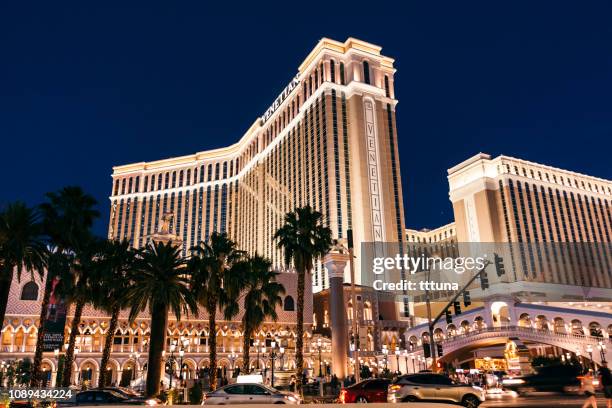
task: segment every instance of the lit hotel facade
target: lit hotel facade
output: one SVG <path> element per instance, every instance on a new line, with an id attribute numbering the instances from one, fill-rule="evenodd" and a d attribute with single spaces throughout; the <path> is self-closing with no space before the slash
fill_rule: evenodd
<path id="1" fill-rule="evenodd" d="M 402 191 L 395 119 L 394 67 L 392 59 L 382 55 L 380 47 L 352 38 L 342 42 L 323 38 L 299 67 L 297 74 L 265 113 L 255 121 L 238 142 L 230 146 L 180 157 L 114 166 L 108 238 L 131 240 L 134 247 L 142 247 L 159 228 L 163 214 L 170 211 L 174 215 L 171 228 L 182 239 L 184 252 L 201 241 L 206 241 L 213 231 L 227 232 L 243 250 L 264 255 L 272 260 L 275 268 L 283 270 L 283 258 L 272 239 L 274 232 L 282 225 L 284 214 L 307 204 L 321 212 L 335 239 L 344 239 L 348 229 L 352 229 L 359 259 L 360 242 L 402 242 L 404 227 Z M 320 291 L 329 285 L 325 270 L 320 263 L 313 274 L 313 291 Z"/>
<path id="2" fill-rule="evenodd" d="M 129 239 L 137 249 L 165 228 L 164 220 L 172 220 L 168 230 L 182 240 L 184 254 L 198 242 L 207 240 L 213 231 L 227 232 L 243 250 L 268 256 L 281 273 L 278 278 L 288 291 L 277 309 L 277 322 L 265 322 L 254 336 L 267 347 L 273 338 L 286 350 L 276 361 L 278 370 L 295 368 L 296 279 L 292 271 L 284 270 L 283 260 L 271 237 L 282 224 L 284 214 L 307 203 L 324 214 L 324 222 L 332 229 L 334 238 L 345 239 L 347 230 L 353 228 L 355 241 L 403 242 L 404 223 L 395 116 L 396 102 L 393 87 L 393 60 L 380 54 L 380 47 L 352 38 L 343 43 L 323 38 L 298 68 L 298 74 L 264 114 L 256 120 L 238 142 L 231 146 L 185 156 L 113 167 L 108 239 Z M 217 314 L 217 329 L 208 328 L 207 312 L 178 321 L 170 316 L 167 345 L 181 336 L 191 341 L 185 357 L 189 378 L 194 378 L 200 369 L 208 366 L 209 337 L 217 336 L 219 365 L 228 370 L 241 365 L 242 340 L 241 311 L 232 322 Z M 13 282 L 1 339 L 0 360 L 33 357 L 44 284 L 38 276 L 32 281 Z M 151 318 L 145 312 L 130 324 L 125 311 L 121 314 L 107 370 L 111 370 L 112 383 L 125 385 L 144 374 Z M 76 344 L 77 350 L 73 382 L 97 382 L 104 334 L 108 328 L 110 316 L 88 305 L 84 309 Z M 306 336 L 305 363 L 314 373 L 316 353 L 309 345 L 312 339 L 313 292 L 328 287 L 328 277 L 320 264 L 306 284 L 304 319 Z M 43 367 L 50 382 L 54 381 L 57 362 L 52 353 L 44 353 Z M 270 367 L 269 353 L 260 355 L 260 365 Z M 66 325 L 66 337 L 74 314 L 69 309 Z M 251 350 L 252 361 L 258 352 Z"/>

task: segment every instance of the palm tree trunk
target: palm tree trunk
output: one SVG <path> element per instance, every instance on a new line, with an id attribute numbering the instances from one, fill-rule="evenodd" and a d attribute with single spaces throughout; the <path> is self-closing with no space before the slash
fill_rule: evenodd
<path id="1" fill-rule="evenodd" d="M 65 359 L 65 363 L 63 377 L 62 376 L 63 387 L 69 387 L 71 382 L 72 372 L 72 367 L 74 359 L 74 351 L 76 339 L 84 305 L 84 301 L 80 301 L 76 303 L 74 315 L 71 325 L 71 329 L 69 339 L 68 348 L 66 352 Z"/>
<path id="2" fill-rule="evenodd" d="M 296 348 L 295 352 L 296 364 L 296 392 L 301 394 L 302 390 L 303 359 L 303 338 L 304 306 L 305 275 L 308 271 L 298 271 L 297 305 L 296 339 Z"/>
<path id="3" fill-rule="evenodd" d="M 52 286 L 52 279 L 49 272 L 47 272 L 44 291 L 39 320 L 39 325 L 37 335 L 37 340 L 31 375 L 31 380 L 30 385 L 33 387 L 40 387 L 42 383 L 42 374 L 40 370 L 42 363 L 44 344 L 45 327 Z"/>
<path id="4" fill-rule="evenodd" d="M 209 315 L 209 353 L 210 357 L 209 376 L 210 387 L 211 391 L 215 390 L 217 386 L 217 361 L 216 338 L 216 316 L 217 300 L 214 296 L 209 299 L 209 305 L 208 309 Z"/>
<path id="5" fill-rule="evenodd" d="M 252 331 L 248 325 L 245 325 L 243 336 L 243 365 L 242 369 L 244 373 L 249 373 L 250 369 L 249 370 L 250 360 L 250 342 Z"/>
<path id="6" fill-rule="evenodd" d="M 120 310 L 119 306 L 114 306 L 112 310 L 110 323 L 105 336 L 105 343 L 101 360 L 100 366 L 100 370 L 98 387 L 102 388 L 106 386 L 107 381 L 107 377 L 110 373 L 105 369 L 108 364 L 110 358 L 111 350 L 115 332 L 117 327 Z"/>
<path id="7" fill-rule="evenodd" d="M 162 305 L 156 304 L 152 307 L 151 316 L 151 329 L 149 351 L 147 369 L 146 392 L 146 397 L 156 397 L 160 391 L 160 381 L 162 377 L 162 359 L 166 344 L 166 340 L 168 316 L 168 308 L 166 304 Z"/>
<path id="8" fill-rule="evenodd" d="M 13 278 L 14 271 L 12 266 L 6 267 L 2 274 L 6 277 L 0 280 L 0 322 L 4 322 L 9 297 L 10 293 L 10 288 Z"/>

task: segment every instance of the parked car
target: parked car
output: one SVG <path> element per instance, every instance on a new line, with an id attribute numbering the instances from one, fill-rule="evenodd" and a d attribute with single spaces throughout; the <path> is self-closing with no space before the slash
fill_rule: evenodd
<path id="1" fill-rule="evenodd" d="M 553 365 L 551 366 L 545 366 L 537 369 L 536 373 L 523 376 L 511 377 L 507 377 L 502 380 L 502 386 L 506 389 L 514 391 L 520 394 L 527 394 L 531 392 L 564 392 L 575 391 L 580 388 L 580 381 L 579 377 L 581 368 L 573 365 Z"/>
<path id="2" fill-rule="evenodd" d="M 341 403 L 362 403 L 387 402 L 387 390 L 391 380 L 385 379 L 366 379 L 366 380 L 359 382 L 341 390 L 339 398 Z"/>
<path id="3" fill-rule="evenodd" d="M 430 373 L 422 373 L 418 374 L 404 375 L 395 379 L 388 389 L 387 401 L 392 403 L 399 402 L 432 401 L 460 404 L 465 407 L 471 408 L 475 408 L 485 401 L 485 393 L 482 388 L 463 384 L 458 384 L 448 377 L 443 375 Z"/>
<path id="4" fill-rule="evenodd" d="M 115 391 L 109 390 L 86 390 L 88 391 L 79 392 L 76 396 L 75 405 L 82 406 L 111 405 L 157 405 L 157 401 L 155 399 L 133 398 L 127 397 Z"/>
<path id="5" fill-rule="evenodd" d="M 127 398 L 134 400 L 141 400 L 148 405 L 158 405 L 162 404 L 162 401 L 156 398 L 148 398 L 134 390 L 126 387 L 114 386 L 116 387 L 109 387 L 99 388 L 95 390 L 109 391 L 113 391 Z"/>
<path id="6" fill-rule="evenodd" d="M 296 393 L 280 391 L 266 385 L 253 383 L 237 383 L 224 386 L 212 392 L 204 394 L 202 404 L 203 405 L 250 404 L 299 404 L 302 402 L 300 396 Z"/>

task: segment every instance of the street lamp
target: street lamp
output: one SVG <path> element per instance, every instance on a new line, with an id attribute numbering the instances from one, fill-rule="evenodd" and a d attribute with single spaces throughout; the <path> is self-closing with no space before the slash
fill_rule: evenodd
<path id="1" fill-rule="evenodd" d="M 401 373 L 400 368 L 400 361 L 399 363 L 400 356 L 400 352 L 399 347 L 396 346 L 395 348 L 395 352 L 397 365 L 397 372 L 400 373 Z"/>
<path id="2" fill-rule="evenodd" d="M 607 363 L 605 356 L 606 352 L 606 346 L 603 341 L 600 340 L 598 343 L 597 347 L 600 353 L 601 359 L 602 364 Z"/>
<path id="3" fill-rule="evenodd" d="M 168 361 L 170 365 L 170 375 L 169 388 L 172 389 L 172 385 L 174 373 L 174 366 L 175 360 L 174 353 L 176 349 L 177 344 L 176 340 L 173 340 L 170 345 L 170 356 L 168 360 Z"/>
<path id="4" fill-rule="evenodd" d="M 317 340 L 316 344 L 317 344 L 319 359 L 319 376 L 321 379 L 322 375 L 322 354 L 321 356 L 322 348 L 322 341 L 320 337 Z"/>
<path id="5" fill-rule="evenodd" d="M 382 347 L 382 351 L 384 355 L 385 361 L 384 367 L 386 372 L 388 365 L 388 356 L 389 350 L 387 347 L 387 345 L 383 345 Z"/>
<path id="6" fill-rule="evenodd" d="M 272 363 L 271 370 L 271 386 L 274 387 L 274 370 L 275 366 L 276 350 L 276 341 L 272 340 L 274 341 L 271 341 L 271 353 L 270 355 Z"/>
<path id="7" fill-rule="evenodd" d="M 593 353 L 593 348 L 590 344 L 586 346 L 586 350 L 589 355 L 590 361 L 591 361 L 591 365 L 594 370 L 595 366 L 594 368 Z"/>

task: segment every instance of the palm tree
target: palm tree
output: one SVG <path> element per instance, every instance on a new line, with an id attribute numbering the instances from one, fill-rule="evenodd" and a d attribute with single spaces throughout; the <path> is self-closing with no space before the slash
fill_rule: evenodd
<path id="1" fill-rule="evenodd" d="M 138 252 L 134 267 L 134 272 L 131 276 L 132 284 L 127 291 L 126 300 L 130 307 L 129 321 L 133 322 L 140 313 L 148 309 L 151 314 L 151 322 L 150 343 L 148 357 L 148 371 L 146 383 L 146 397 L 156 396 L 159 392 L 160 381 L 162 372 L 162 353 L 165 347 L 168 313 L 171 309 L 179 321 L 182 313 L 190 311 L 197 315 L 197 304 L 189 286 L 190 280 L 185 265 L 185 261 L 181 256 L 181 249 L 169 242 L 165 244 L 161 242 L 153 242 Z"/>
<path id="2" fill-rule="evenodd" d="M 107 385 L 109 372 L 105 368 L 109 362 L 113 341 L 119 318 L 120 311 L 127 306 L 125 297 L 131 282 L 130 275 L 135 259 L 135 252 L 131 247 L 129 241 L 125 240 L 121 241 L 113 240 L 105 243 L 95 272 L 97 276 L 93 283 L 94 306 L 102 310 L 111 316 L 110 322 L 105 335 L 105 342 L 100 365 L 99 388 Z"/>
<path id="3" fill-rule="evenodd" d="M 303 332 L 304 310 L 304 295 L 306 274 L 311 274 L 314 263 L 326 255 L 332 246 L 331 230 L 322 224 L 322 214 L 309 206 L 305 206 L 285 215 L 284 224 L 276 232 L 273 238 L 277 241 L 277 247 L 283 250 L 284 260 L 287 267 L 293 266 L 298 274 L 297 303 L 296 341 L 296 383 L 296 388 L 301 392 L 303 365 Z"/>
<path id="4" fill-rule="evenodd" d="M 193 255 L 189 262 L 189 268 L 192 274 L 192 290 L 197 300 L 208 313 L 209 321 L 209 329 L 210 371 L 209 378 L 211 391 L 216 389 L 217 373 L 216 326 L 216 316 L 217 310 L 221 311 L 226 320 L 233 318 L 239 312 L 238 297 L 240 293 L 241 285 L 238 272 L 235 268 L 236 263 L 244 257 L 244 252 L 237 249 L 237 244 L 228 237 L 226 233 L 213 232 L 208 242 L 202 242 L 191 250 Z"/>
<path id="5" fill-rule="evenodd" d="M 84 258 L 84 253 L 92 253 L 91 249 L 84 249 L 93 241 L 91 230 L 95 219 L 99 216 L 99 212 L 95 209 L 97 202 L 93 197 L 85 193 L 80 187 L 68 186 L 56 192 L 51 192 L 46 194 L 47 201 L 39 206 L 43 216 L 43 228 L 56 252 L 67 255 L 73 263 L 70 267 L 71 271 L 75 274 L 74 262 L 82 262 L 89 265 L 89 261 Z M 64 366 L 63 382 L 66 387 L 70 384 L 72 369 L 72 361 L 74 349 L 74 337 L 72 347 L 69 343 Z M 74 277 L 70 279 L 64 279 L 61 285 L 65 288 L 80 281 L 84 290 L 86 279 L 81 280 Z M 80 314 L 77 314 L 78 302 L 74 310 L 73 326 L 77 328 L 80 321 Z M 43 331 L 40 335 L 40 341 L 37 345 L 37 350 L 42 350 L 42 340 L 44 336 L 44 323 L 38 329 Z M 33 368 L 35 373 L 34 377 L 38 378 L 41 364 L 34 361 Z M 54 278 L 51 273 L 47 273 L 47 281 Z M 79 295 L 66 289 L 64 293 Z M 72 331 L 71 336 L 76 336 L 76 331 Z M 85 270 L 82 266 L 81 271 Z"/>
<path id="6" fill-rule="evenodd" d="M 69 288 L 68 290 L 64 290 L 62 294 L 67 303 L 74 305 L 73 315 L 68 342 L 68 346 L 65 353 L 64 372 L 62 377 L 63 387 L 69 387 L 71 381 L 75 347 L 83 310 L 87 303 L 91 303 L 94 299 L 97 264 L 102 253 L 104 241 L 92 237 L 86 242 L 82 242 L 76 250 L 74 260 L 72 267 L 72 277 L 71 286 L 65 284 L 64 288 Z"/>
<path id="7" fill-rule="evenodd" d="M 242 319 L 243 335 L 243 372 L 249 372 L 250 348 L 250 340 L 255 330 L 257 330 L 266 319 L 270 319 L 276 321 L 278 318 L 276 307 L 282 304 L 282 300 L 281 296 L 286 292 L 284 286 L 276 281 L 278 273 L 271 270 L 271 262 L 267 259 L 256 254 L 237 264 L 237 268 L 241 271 L 241 276 L 243 280 L 244 290 L 243 294 L 244 298 L 243 308 L 244 312 Z"/>
<path id="8" fill-rule="evenodd" d="M 58 251 L 56 247 L 47 251 L 45 264 L 47 269 L 47 275 L 45 281 L 44 290 L 39 320 L 39 325 L 37 333 L 37 340 L 31 376 L 31 386 L 36 387 L 41 386 L 43 381 L 41 368 L 44 348 L 44 335 L 46 331 L 46 322 L 49 310 L 50 297 L 53 290 L 53 283 L 57 278 L 56 287 L 57 294 L 69 292 L 72 285 L 71 265 L 73 261 L 71 254 Z M 68 288 L 64 287 L 68 284 Z"/>
<path id="9" fill-rule="evenodd" d="M 0 322 L 4 321 L 11 285 L 15 271 L 19 281 L 23 270 L 29 271 L 33 280 L 35 271 L 42 277 L 44 272 L 45 246 L 42 237 L 42 230 L 37 211 L 28 207 L 23 202 L 15 202 L 7 206 L 0 214 Z"/>

